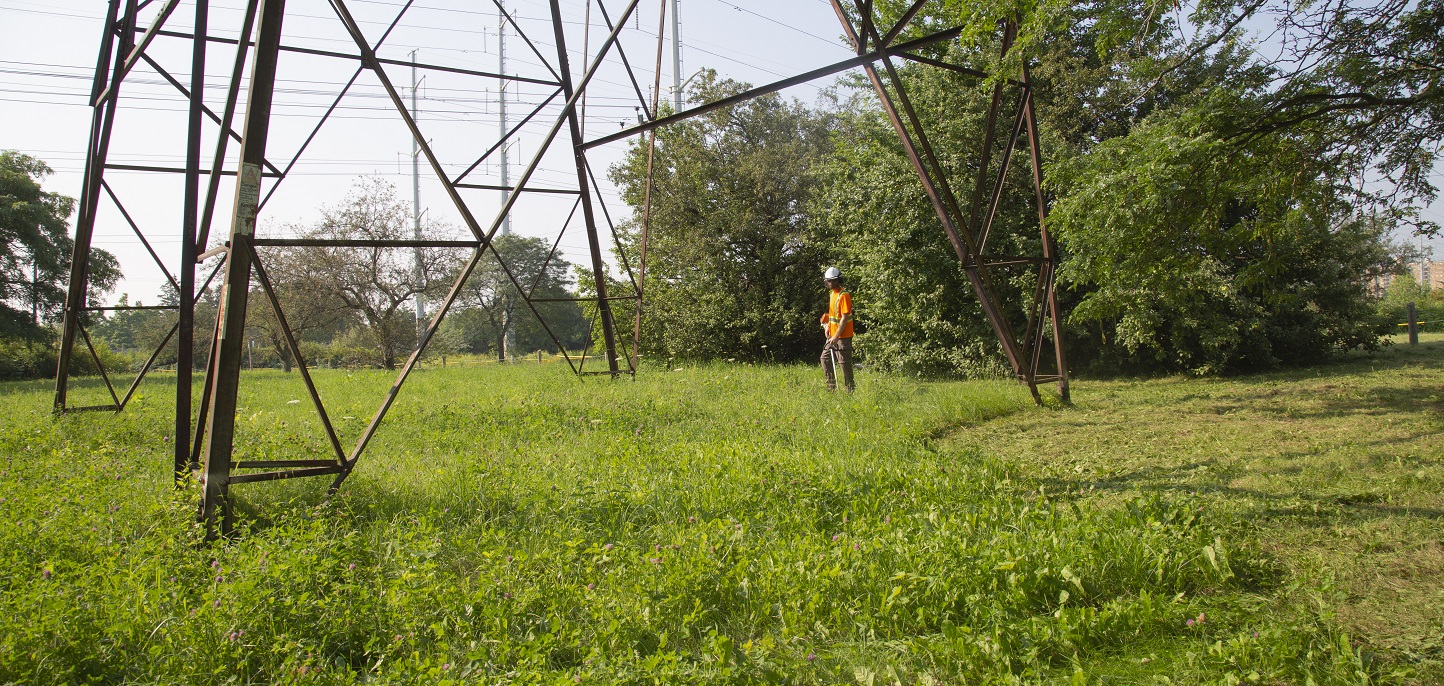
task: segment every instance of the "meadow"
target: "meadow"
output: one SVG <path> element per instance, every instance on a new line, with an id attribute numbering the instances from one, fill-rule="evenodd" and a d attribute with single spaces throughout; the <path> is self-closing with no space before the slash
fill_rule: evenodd
<path id="1" fill-rule="evenodd" d="M 996 683 L 1440 683 L 1444 668 L 1441 403 L 1444 339 L 1306 370 L 1224 380 L 1078 381 L 1073 407 L 1034 408 L 1026 390 L 1008 381 L 926 382 L 861 372 L 855 395 L 826 393 L 814 368 L 725 364 L 647 369 L 635 380 L 576 379 L 558 365 L 427 367 L 416 374 L 342 492 L 327 500 L 320 479 L 237 485 L 238 533 L 210 544 L 195 521 L 196 488 L 174 489 L 169 471 L 172 380 L 158 374 L 126 413 L 51 416 L 47 383 L 0 384 L 0 684 L 789 683 L 929 684 Z M 259 369 L 243 375 L 236 457 L 275 459 L 326 455 L 298 375 Z M 392 377 L 380 371 L 317 370 L 316 377 L 344 439 L 358 435 Z"/>

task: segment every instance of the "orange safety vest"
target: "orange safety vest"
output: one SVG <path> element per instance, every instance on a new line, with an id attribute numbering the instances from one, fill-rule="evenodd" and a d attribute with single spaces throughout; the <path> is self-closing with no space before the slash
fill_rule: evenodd
<path id="1" fill-rule="evenodd" d="M 850 294 L 841 290 L 830 291 L 829 300 L 829 311 L 821 317 L 820 322 L 826 325 L 829 339 L 835 335 L 837 325 L 842 319 L 844 315 L 853 315 L 853 306 Z M 850 318 L 837 337 L 842 338 L 853 338 L 853 322 Z"/>

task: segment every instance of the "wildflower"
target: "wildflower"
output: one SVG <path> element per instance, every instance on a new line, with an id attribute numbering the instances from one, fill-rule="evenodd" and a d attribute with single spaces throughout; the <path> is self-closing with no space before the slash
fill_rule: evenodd
<path id="1" fill-rule="evenodd" d="M 350 563 L 348 566 L 348 570 L 355 570 L 356 567 L 355 563 Z"/>
<path id="2" fill-rule="evenodd" d="M 213 560 L 211 564 L 212 569 L 213 568 L 218 568 L 219 566 L 219 561 L 217 560 Z"/>
<path id="3" fill-rule="evenodd" d="M 860 544 L 854 541 L 853 548 L 855 551 L 860 550 Z"/>
<path id="4" fill-rule="evenodd" d="M 608 543 L 603 546 L 603 550 L 605 551 L 609 551 L 613 548 L 613 544 L 609 543 Z"/>
<path id="5" fill-rule="evenodd" d="M 513 556 L 509 555 L 506 558 L 506 562 L 509 563 L 513 562 Z"/>
<path id="6" fill-rule="evenodd" d="M 41 575 L 42 579 L 46 580 L 50 580 L 53 574 L 52 570 L 47 568 L 42 570 Z"/>
<path id="7" fill-rule="evenodd" d="M 213 604 L 213 607 L 218 608 L 221 606 L 221 601 L 220 599 L 216 599 Z"/>
<path id="8" fill-rule="evenodd" d="M 397 634 L 394 636 L 394 640 L 399 642 L 403 638 L 401 634 Z"/>
<path id="9" fill-rule="evenodd" d="M 812 662 L 816 660 L 816 656 L 815 653 L 809 653 L 806 658 L 809 662 Z"/>
<path id="10" fill-rule="evenodd" d="M 1252 638 L 1257 639 L 1259 636 L 1259 632 L 1255 631 L 1252 634 Z"/>
<path id="11" fill-rule="evenodd" d="M 1194 619 L 1188 619 L 1186 622 L 1186 626 L 1190 627 L 1194 625 L 1195 621 Z"/>
<path id="12" fill-rule="evenodd" d="M 224 583 L 224 577 L 219 575 L 215 577 L 215 583 Z"/>
<path id="13" fill-rule="evenodd" d="M 689 516 L 688 518 L 688 522 L 691 523 L 695 523 L 696 521 L 696 517 L 694 516 Z"/>
<path id="14" fill-rule="evenodd" d="M 586 585 L 586 589 L 589 591 L 594 590 L 594 584 L 590 583 Z"/>
<path id="15" fill-rule="evenodd" d="M 836 541 L 840 540 L 841 536 L 840 534 L 836 534 L 832 537 L 832 541 L 836 542 Z"/>
<path id="16" fill-rule="evenodd" d="M 451 667 L 450 663 L 446 663 L 441 666 L 442 670 L 449 670 L 452 668 Z"/>

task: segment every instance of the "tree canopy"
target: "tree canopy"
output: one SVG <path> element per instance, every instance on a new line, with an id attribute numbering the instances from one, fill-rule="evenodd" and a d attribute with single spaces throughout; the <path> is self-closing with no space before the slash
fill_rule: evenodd
<path id="1" fill-rule="evenodd" d="M 42 190 L 41 181 L 53 171 L 44 161 L 12 150 L 0 151 L 0 336 L 38 339 L 48 335 L 44 325 L 57 319 L 64 305 L 73 241 L 69 236 L 67 222 L 75 207 L 74 198 Z M 92 301 L 98 299 L 112 288 L 121 276 L 117 261 L 111 253 L 92 248 L 88 284 Z"/>

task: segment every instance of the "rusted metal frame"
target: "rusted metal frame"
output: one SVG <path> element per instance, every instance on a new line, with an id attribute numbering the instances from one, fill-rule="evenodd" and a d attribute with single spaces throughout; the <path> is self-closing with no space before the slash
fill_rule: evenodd
<path id="1" fill-rule="evenodd" d="M 459 184 L 465 178 L 493 153 L 500 148 L 517 132 L 554 100 L 556 96 L 562 93 L 562 89 L 559 87 L 544 100 L 525 117 L 502 136 L 499 141 L 494 144 L 487 150 L 463 172 L 455 178 L 454 182 L 460 187 L 469 187 Z"/>
<path id="2" fill-rule="evenodd" d="M 107 99 L 113 89 L 118 88 L 119 84 L 126 76 L 150 44 L 179 3 L 179 0 L 168 0 L 165 6 L 163 6 L 141 38 L 140 42 L 132 47 L 129 53 L 119 65 L 115 76 L 111 81 L 110 86 L 99 95 L 92 99 L 91 106 L 97 106 L 103 100 Z M 132 27 L 135 18 L 130 16 L 130 20 Z M 130 34 L 133 30 L 126 31 Z"/>
<path id="3" fill-rule="evenodd" d="M 324 125 L 365 69 L 365 66 L 358 66 L 352 76 L 338 94 L 314 127 L 295 154 L 280 173 L 283 180 L 291 171 Z M 273 184 L 259 204 L 257 208 L 262 210 L 282 184 L 279 180 Z"/>
<path id="4" fill-rule="evenodd" d="M 230 82 L 228 86 L 226 103 L 222 115 L 222 128 L 226 130 L 232 128 L 238 104 L 240 84 L 244 75 L 246 57 L 249 51 L 250 39 L 258 9 L 259 0 L 248 0 L 240 29 Z M 218 136 L 203 209 L 200 215 L 200 224 L 196 240 L 197 250 L 204 249 L 207 244 L 219 190 L 220 175 L 223 170 L 229 139 L 225 136 Z"/>
<path id="5" fill-rule="evenodd" d="M 1007 143 L 1003 149 L 1000 161 L 1000 166 L 989 202 L 987 213 L 984 219 L 979 242 L 980 255 L 985 253 L 988 240 L 1000 203 L 1005 184 L 1007 174 L 1010 168 L 1011 159 L 1023 127 L 1023 117 L 1025 102 L 1020 100 L 1013 128 Z M 1021 92 L 1021 98 L 1025 100 L 1031 98 L 1031 89 L 1024 88 Z"/>
<path id="6" fill-rule="evenodd" d="M 108 170 L 184 174 L 188 172 L 184 167 L 168 167 L 149 165 L 106 164 L 104 168 Z M 223 177 L 236 176 L 236 171 L 222 171 L 217 174 Z M 266 178 L 280 178 L 278 173 L 266 172 L 262 174 Z M 213 175 L 212 170 L 202 169 L 199 173 L 203 175 Z"/>
<path id="7" fill-rule="evenodd" d="M 1025 116 L 1030 148 L 1030 157 L 1034 178 L 1035 192 L 1040 224 L 1040 234 L 1044 259 L 1050 272 L 1050 284 L 1047 290 L 1048 309 L 1052 328 L 1058 377 L 1057 381 L 1060 397 L 1065 403 L 1070 401 L 1070 394 L 1065 345 L 1063 339 L 1061 314 L 1057 303 L 1056 286 L 1057 253 L 1055 243 L 1047 227 L 1048 204 L 1043 188 L 1041 141 L 1038 134 L 1035 104 L 1031 97 L 1026 100 Z M 1031 93 L 1032 88 L 1031 73 L 1025 62 L 1021 69 L 1023 81 Z"/>
<path id="8" fill-rule="evenodd" d="M 596 374 L 596 372 L 585 372 L 585 364 L 593 345 L 595 332 L 599 310 L 595 310 L 592 315 L 588 323 L 586 339 L 586 343 L 581 353 L 579 365 L 577 372 L 578 376 L 589 374 Z"/>
<path id="9" fill-rule="evenodd" d="M 216 117 L 204 104 L 204 87 L 207 44 L 203 40 L 192 41 L 191 87 L 187 95 L 190 100 L 186 154 L 186 174 L 182 215 L 182 237 L 180 249 L 180 283 L 178 287 L 178 319 L 172 335 L 178 330 L 176 374 L 176 401 L 174 410 L 173 475 L 179 486 L 189 455 L 192 385 L 194 366 L 194 338 L 195 288 L 198 218 L 200 207 L 200 177 L 203 113 Z M 193 27 L 197 35 L 208 35 L 209 0 L 196 0 Z M 149 367 L 149 361 L 126 395 L 127 402 Z M 231 130 L 223 128 L 222 138 Z"/>
<path id="10" fill-rule="evenodd" d="M 1016 335 L 1003 312 L 986 265 L 982 263 L 981 256 L 975 241 L 976 221 L 971 221 L 968 226 L 954 226 L 972 258 L 963 259 L 963 266 L 979 298 L 980 303 L 1016 373 L 1022 376 L 1025 358 L 1021 353 Z M 955 195 L 947 181 L 947 175 L 929 140 L 904 86 L 889 57 L 885 56 L 881 60 L 898 95 L 898 101 L 907 115 L 923 152 L 938 176 L 938 187 L 942 192 L 942 198 L 947 207 L 961 220 L 962 214 Z M 1000 93 L 995 89 L 983 151 L 982 170 L 986 170 L 992 145 L 993 131 Z M 884 107 L 892 107 L 880 82 L 875 80 L 880 96 L 884 101 Z M 975 194 L 973 213 L 975 217 L 979 196 Z M 875 69 L 869 68 L 869 72 L 875 74 Z M 1008 35 L 1005 30 L 1005 41 Z"/>
<path id="11" fill-rule="evenodd" d="M 543 65 L 559 82 L 561 78 L 557 72 L 537 48 L 516 21 L 509 11 L 497 0 L 492 0 L 497 8 L 512 26 L 513 28 L 538 58 Z"/>
<path id="12" fill-rule="evenodd" d="M 86 306 L 89 260 L 99 197 L 114 121 L 119 85 L 114 79 L 120 75 L 120 61 L 116 59 L 116 53 L 125 53 L 132 45 L 134 33 L 128 30 L 118 38 L 114 34 L 114 26 L 133 27 L 135 22 L 136 0 L 126 0 L 126 12 L 120 15 L 120 0 L 111 0 L 92 89 L 92 123 L 88 141 L 83 184 L 76 227 L 57 364 L 56 383 L 53 407 L 57 411 L 65 410 L 68 387 L 69 369 L 74 350 L 75 336 L 81 325 L 81 316 Z M 107 94 L 103 99 L 98 93 Z"/>
<path id="13" fill-rule="evenodd" d="M 114 311 L 162 310 L 170 310 L 177 309 L 177 306 L 163 305 L 155 306 L 109 306 L 87 307 L 83 311 L 91 312 Z"/>
<path id="14" fill-rule="evenodd" d="M 419 62 L 414 65 L 423 70 L 446 72 L 492 79 L 500 79 L 551 86 L 556 86 L 558 82 L 542 79 L 511 75 L 503 75 L 492 72 L 459 68 Z M 320 49 L 291 46 L 280 46 L 281 52 L 327 57 L 348 60 L 358 60 L 358 55 Z M 411 67 L 413 62 L 386 58 L 378 58 L 378 63 L 396 66 Z M 193 33 L 162 31 L 157 35 L 185 39 L 195 39 Z M 205 37 L 206 42 L 222 44 L 237 44 L 237 39 L 215 37 Z"/>
<path id="15" fill-rule="evenodd" d="M 527 291 L 526 297 L 531 298 L 545 273 L 547 268 L 554 257 L 564 236 L 566 231 L 580 206 L 581 200 L 580 194 L 579 197 L 571 210 L 560 231 L 557 238 L 548 254 L 531 286 Z"/>
<path id="16" fill-rule="evenodd" d="M 417 348 L 408 359 L 396 381 L 388 392 L 381 406 L 351 452 L 346 468 L 338 474 L 330 488 L 332 492 L 339 488 L 372 437 L 397 397 L 399 391 L 460 292 L 484 252 L 479 250 L 467 264 L 428 327 Z M 535 172 L 551 143 L 574 110 L 580 91 L 569 94 L 562 114 L 554 123 L 518 182 L 517 187 L 524 187 Z M 618 29 L 614 31 L 603 45 L 593 63 L 583 76 L 579 88 L 584 89 L 595 73 L 620 31 L 636 2 L 633 0 Z M 429 147 L 422 140 L 413 120 L 383 71 L 374 69 L 404 118 L 408 122 L 423 150 L 429 152 Z M 492 239 L 520 195 L 513 192 L 499 210 L 490 229 L 483 238 L 474 227 L 473 230 L 487 247 L 492 247 Z M 333 8 L 343 20 L 359 47 L 366 44 L 360 38 L 359 29 L 353 20 L 345 21 L 349 15 L 342 0 L 330 0 Z M 474 220 L 464 204 L 456 197 L 464 218 Z M 538 318 L 550 334 L 550 328 L 538 313 Z M 508 276 L 520 291 L 513 275 L 508 272 Z M 438 168 L 438 174 L 442 179 L 447 177 Z M 576 372 L 577 368 L 568 358 L 569 364 Z M 561 49 L 560 54 L 565 56 L 565 50 Z"/>
<path id="17" fill-rule="evenodd" d="M 605 202 L 599 191 L 596 195 L 598 205 L 601 209 L 605 220 L 609 228 L 613 243 L 623 267 L 629 278 L 635 291 L 639 292 L 637 281 L 620 241 L 616 228 Z M 599 185 L 588 161 L 586 165 L 587 173 L 594 188 Z"/>
<path id="18" fill-rule="evenodd" d="M 316 124 L 288 163 L 284 171 L 280 172 L 282 178 L 273 184 L 259 204 L 258 211 L 264 208 L 286 177 L 294 167 L 322 128 L 329 119 L 366 67 L 364 63 L 359 66 Z M 373 47 L 373 51 L 381 46 L 393 31 L 415 0 L 408 0 Z"/>
<path id="19" fill-rule="evenodd" d="M 1026 265 L 1035 265 L 1043 262 L 1043 258 L 1015 257 L 1010 257 L 986 262 L 988 267 L 1002 267 Z"/>
<path id="20" fill-rule="evenodd" d="M 134 379 L 121 399 L 118 403 L 117 412 L 124 409 L 135 392 L 171 339 L 182 328 L 179 319 L 171 328 L 160 344 L 156 347 Z M 184 440 L 187 446 L 189 442 L 188 430 Z M 189 429 L 189 417 L 188 413 L 184 416 Z"/>
<path id="21" fill-rule="evenodd" d="M 534 84 L 554 87 L 558 85 L 555 81 L 476 70 L 465 69 L 417 62 L 415 66 L 419 69 L 430 71 L 436 71 L 485 78 Z M 387 58 L 376 58 L 379 63 L 388 65 L 408 67 L 412 66 L 412 62 Z M 355 56 L 345 56 L 354 60 Z M 298 53 L 302 49 L 295 49 Z"/>
<path id="22" fill-rule="evenodd" d="M 237 461 L 232 464 L 233 469 L 289 468 L 322 467 L 333 467 L 338 464 L 333 460 L 318 460 L 296 459 L 294 460 L 247 460 Z"/>
<path id="23" fill-rule="evenodd" d="M 603 262 L 594 213 L 591 204 L 591 196 L 585 151 L 578 113 L 574 107 L 568 107 L 565 113 L 572 140 L 573 154 L 579 186 L 583 199 L 582 206 L 595 283 L 598 313 L 601 322 L 609 372 L 618 373 L 615 324 L 607 297 L 606 271 Z M 549 0 L 558 55 L 558 65 L 562 80 L 562 87 L 570 102 L 585 91 L 585 81 L 574 90 L 572 82 L 561 11 L 557 0 Z M 588 75 L 593 73 L 611 47 L 617 44 L 618 36 L 640 0 L 630 0 L 600 51 Z"/>
<path id="24" fill-rule="evenodd" d="M 201 468 L 200 457 L 205 442 L 212 386 L 212 381 L 217 365 L 217 360 L 219 353 L 219 341 L 221 318 L 217 316 L 215 324 L 212 328 L 212 334 L 204 381 L 202 387 L 202 396 L 198 404 L 198 410 L 192 442 L 190 459 L 186 467 L 187 471 L 195 472 Z"/>
<path id="25" fill-rule="evenodd" d="M 261 247 L 328 247 L 351 248 L 414 248 L 421 247 L 482 249 L 482 243 L 478 241 L 420 240 L 408 239 L 385 240 L 379 239 L 356 239 L 258 238 L 249 241 L 250 245 Z"/>
<path id="26" fill-rule="evenodd" d="M 906 96 L 906 91 L 885 53 L 881 59 L 899 94 L 899 100 L 919 136 L 919 142 L 937 170 L 940 183 L 935 181 L 914 143 L 876 69 L 869 62 L 864 68 L 890 121 L 893 125 L 935 211 L 961 262 L 983 310 L 1015 371 L 1020 372 L 1023 364 L 1012 329 L 1000 309 L 985 266 L 980 263 L 972 235 L 966 228 L 958 226 L 949 210 L 961 215 L 946 183 L 946 177 Z M 839 0 L 830 0 L 850 40 L 856 45 L 858 40 L 855 30 L 848 21 Z"/>
<path id="27" fill-rule="evenodd" d="M 1031 387 L 1036 387 L 1035 378 L 1038 367 L 1038 339 L 1042 330 L 1040 322 L 1043 312 L 1043 301 L 1049 271 L 1047 263 L 1040 263 L 1038 269 L 1038 273 L 1032 298 L 1029 302 L 1027 308 L 1027 322 L 1022 342 L 1024 347 L 1025 358 L 1029 360 L 1029 366 L 1027 370 L 1027 381 Z"/>
<path id="28" fill-rule="evenodd" d="M 284 315 L 282 307 L 260 257 L 253 243 L 250 247 L 256 277 L 271 306 L 286 343 L 291 353 L 322 424 L 329 442 L 336 456 L 338 464 L 345 464 L 345 454 L 326 410 L 313 381 L 298 342 Z"/>
<path id="29" fill-rule="evenodd" d="M 641 90 L 629 61 L 621 44 L 617 42 L 616 49 L 623 64 L 629 80 L 648 119 L 655 119 L 656 110 L 650 108 L 645 96 Z M 610 20 L 609 15 L 605 8 L 605 0 L 597 0 L 597 5 L 609 30 L 614 28 Z"/>
<path id="30" fill-rule="evenodd" d="M 873 19 L 872 0 L 854 0 L 854 4 L 858 12 L 862 28 L 856 48 L 858 54 L 864 54 L 867 50 L 868 39 L 872 38 L 877 40 L 875 47 L 880 48 L 885 45 L 877 36 Z"/>
<path id="31" fill-rule="evenodd" d="M 988 77 L 988 73 L 978 70 L 969 68 L 909 52 L 900 52 L 896 55 L 905 59 L 950 71 L 963 75 L 983 79 Z"/>
<path id="32" fill-rule="evenodd" d="M 398 395 L 401 388 L 409 376 L 451 307 L 459 296 L 465 284 L 479 262 L 484 251 L 476 250 L 463 268 L 425 330 L 417 347 L 407 359 L 400 372 L 385 396 L 381 405 L 343 463 L 343 467 L 328 490 L 332 493 L 339 488 L 375 434 Z"/>
<path id="33" fill-rule="evenodd" d="M 734 105 L 829 75 L 870 64 L 884 56 L 953 39 L 961 34 L 962 27 L 955 27 L 891 47 L 860 55 L 711 102 L 623 129 L 586 142 L 582 147 L 588 150 L 713 111 Z"/>
<path id="34" fill-rule="evenodd" d="M 980 224 L 984 193 L 988 187 L 988 172 L 992 165 L 992 146 L 998 130 L 998 111 L 1002 106 L 1002 82 L 996 82 L 992 89 L 992 100 L 988 107 L 988 117 L 983 125 L 983 150 L 978 165 L 978 177 L 973 185 L 973 198 L 972 205 L 967 213 L 967 226 L 975 235 L 980 233 Z M 1008 49 L 1005 39 L 1004 52 Z"/>
<path id="35" fill-rule="evenodd" d="M 522 299 L 552 340 L 564 354 L 570 364 L 570 357 L 566 354 L 564 346 L 531 300 L 528 295 L 522 295 Z M 494 243 L 488 243 L 486 247 L 490 250 L 493 256 L 519 295 L 523 293 L 521 285 L 514 273 L 505 262 L 496 248 Z"/>
<path id="36" fill-rule="evenodd" d="M 82 325 L 79 330 L 99 373 L 104 381 L 115 404 L 115 410 L 120 412 L 121 406 L 120 401 L 105 369 L 91 340 L 85 327 Z"/>
<path id="37" fill-rule="evenodd" d="M 533 298 L 532 302 L 593 302 L 597 299 L 593 297 L 576 297 L 572 298 Z M 637 300 L 637 295 L 627 295 L 623 296 L 608 296 L 607 301 L 614 301 Z"/>
<path id="38" fill-rule="evenodd" d="M 262 0 L 241 148 L 241 157 L 222 292 L 218 313 L 218 336 L 214 347 L 216 358 L 208 383 L 210 387 L 202 495 L 199 516 L 213 533 L 219 506 L 222 531 L 229 531 L 232 512 L 228 501 L 237 399 L 249 290 L 252 251 L 247 242 L 254 236 L 260 189 L 261 162 L 265 155 L 286 0 Z"/>
<path id="39" fill-rule="evenodd" d="M 654 162 L 656 145 L 656 128 L 647 132 L 648 140 L 647 168 L 643 202 L 641 239 L 633 340 L 631 367 L 634 371 L 639 368 L 640 358 L 640 341 L 644 299 L 647 251 L 651 219 Z M 659 112 L 659 100 L 662 62 L 663 58 L 667 0 L 660 0 L 659 24 L 654 81 L 652 92 L 652 112 Z"/>
<path id="40" fill-rule="evenodd" d="M 268 472 L 230 475 L 229 480 L 230 484 L 254 483 L 305 477 L 347 473 L 344 467 L 337 465 L 323 467 L 306 468 L 283 472 Z"/>
<path id="41" fill-rule="evenodd" d="M 915 17 L 918 12 L 927 4 L 929 0 L 916 0 L 904 13 L 889 31 L 882 38 L 879 42 L 879 47 L 889 47 L 897 37 L 910 23 Z"/>
<path id="42" fill-rule="evenodd" d="M 452 184 L 459 188 L 481 190 L 506 190 L 515 193 L 562 194 L 563 195 L 576 195 L 580 192 L 574 189 L 556 188 L 517 188 L 509 186 L 494 185 L 488 184 L 467 184 L 458 183 Z"/>
<path id="43" fill-rule="evenodd" d="M 148 55 L 142 53 L 141 58 L 155 71 L 172 85 L 182 96 L 188 100 L 192 99 L 192 89 L 186 87 L 155 60 Z M 223 119 L 207 106 L 201 105 L 201 112 L 219 126 Z M 240 142 L 240 134 L 227 125 L 222 130 L 226 132 L 227 136 L 236 141 Z M 273 174 L 283 175 L 282 171 L 274 166 L 271 162 L 266 161 L 265 166 L 270 169 Z"/>
<path id="44" fill-rule="evenodd" d="M 481 227 L 458 192 L 429 143 L 419 128 L 407 105 L 393 84 L 348 8 L 344 0 L 327 0 L 361 52 L 362 63 L 373 71 L 409 130 L 420 151 L 424 154 L 434 173 L 443 183 L 448 195 L 464 221 L 475 237 L 484 242 L 490 242 L 490 236 L 483 238 Z"/>
<path id="45" fill-rule="evenodd" d="M 180 288 L 177 280 L 170 272 L 136 223 L 125 208 L 107 182 L 102 177 L 101 182 L 102 188 L 107 194 L 154 261 L 173 287 Z"/>

